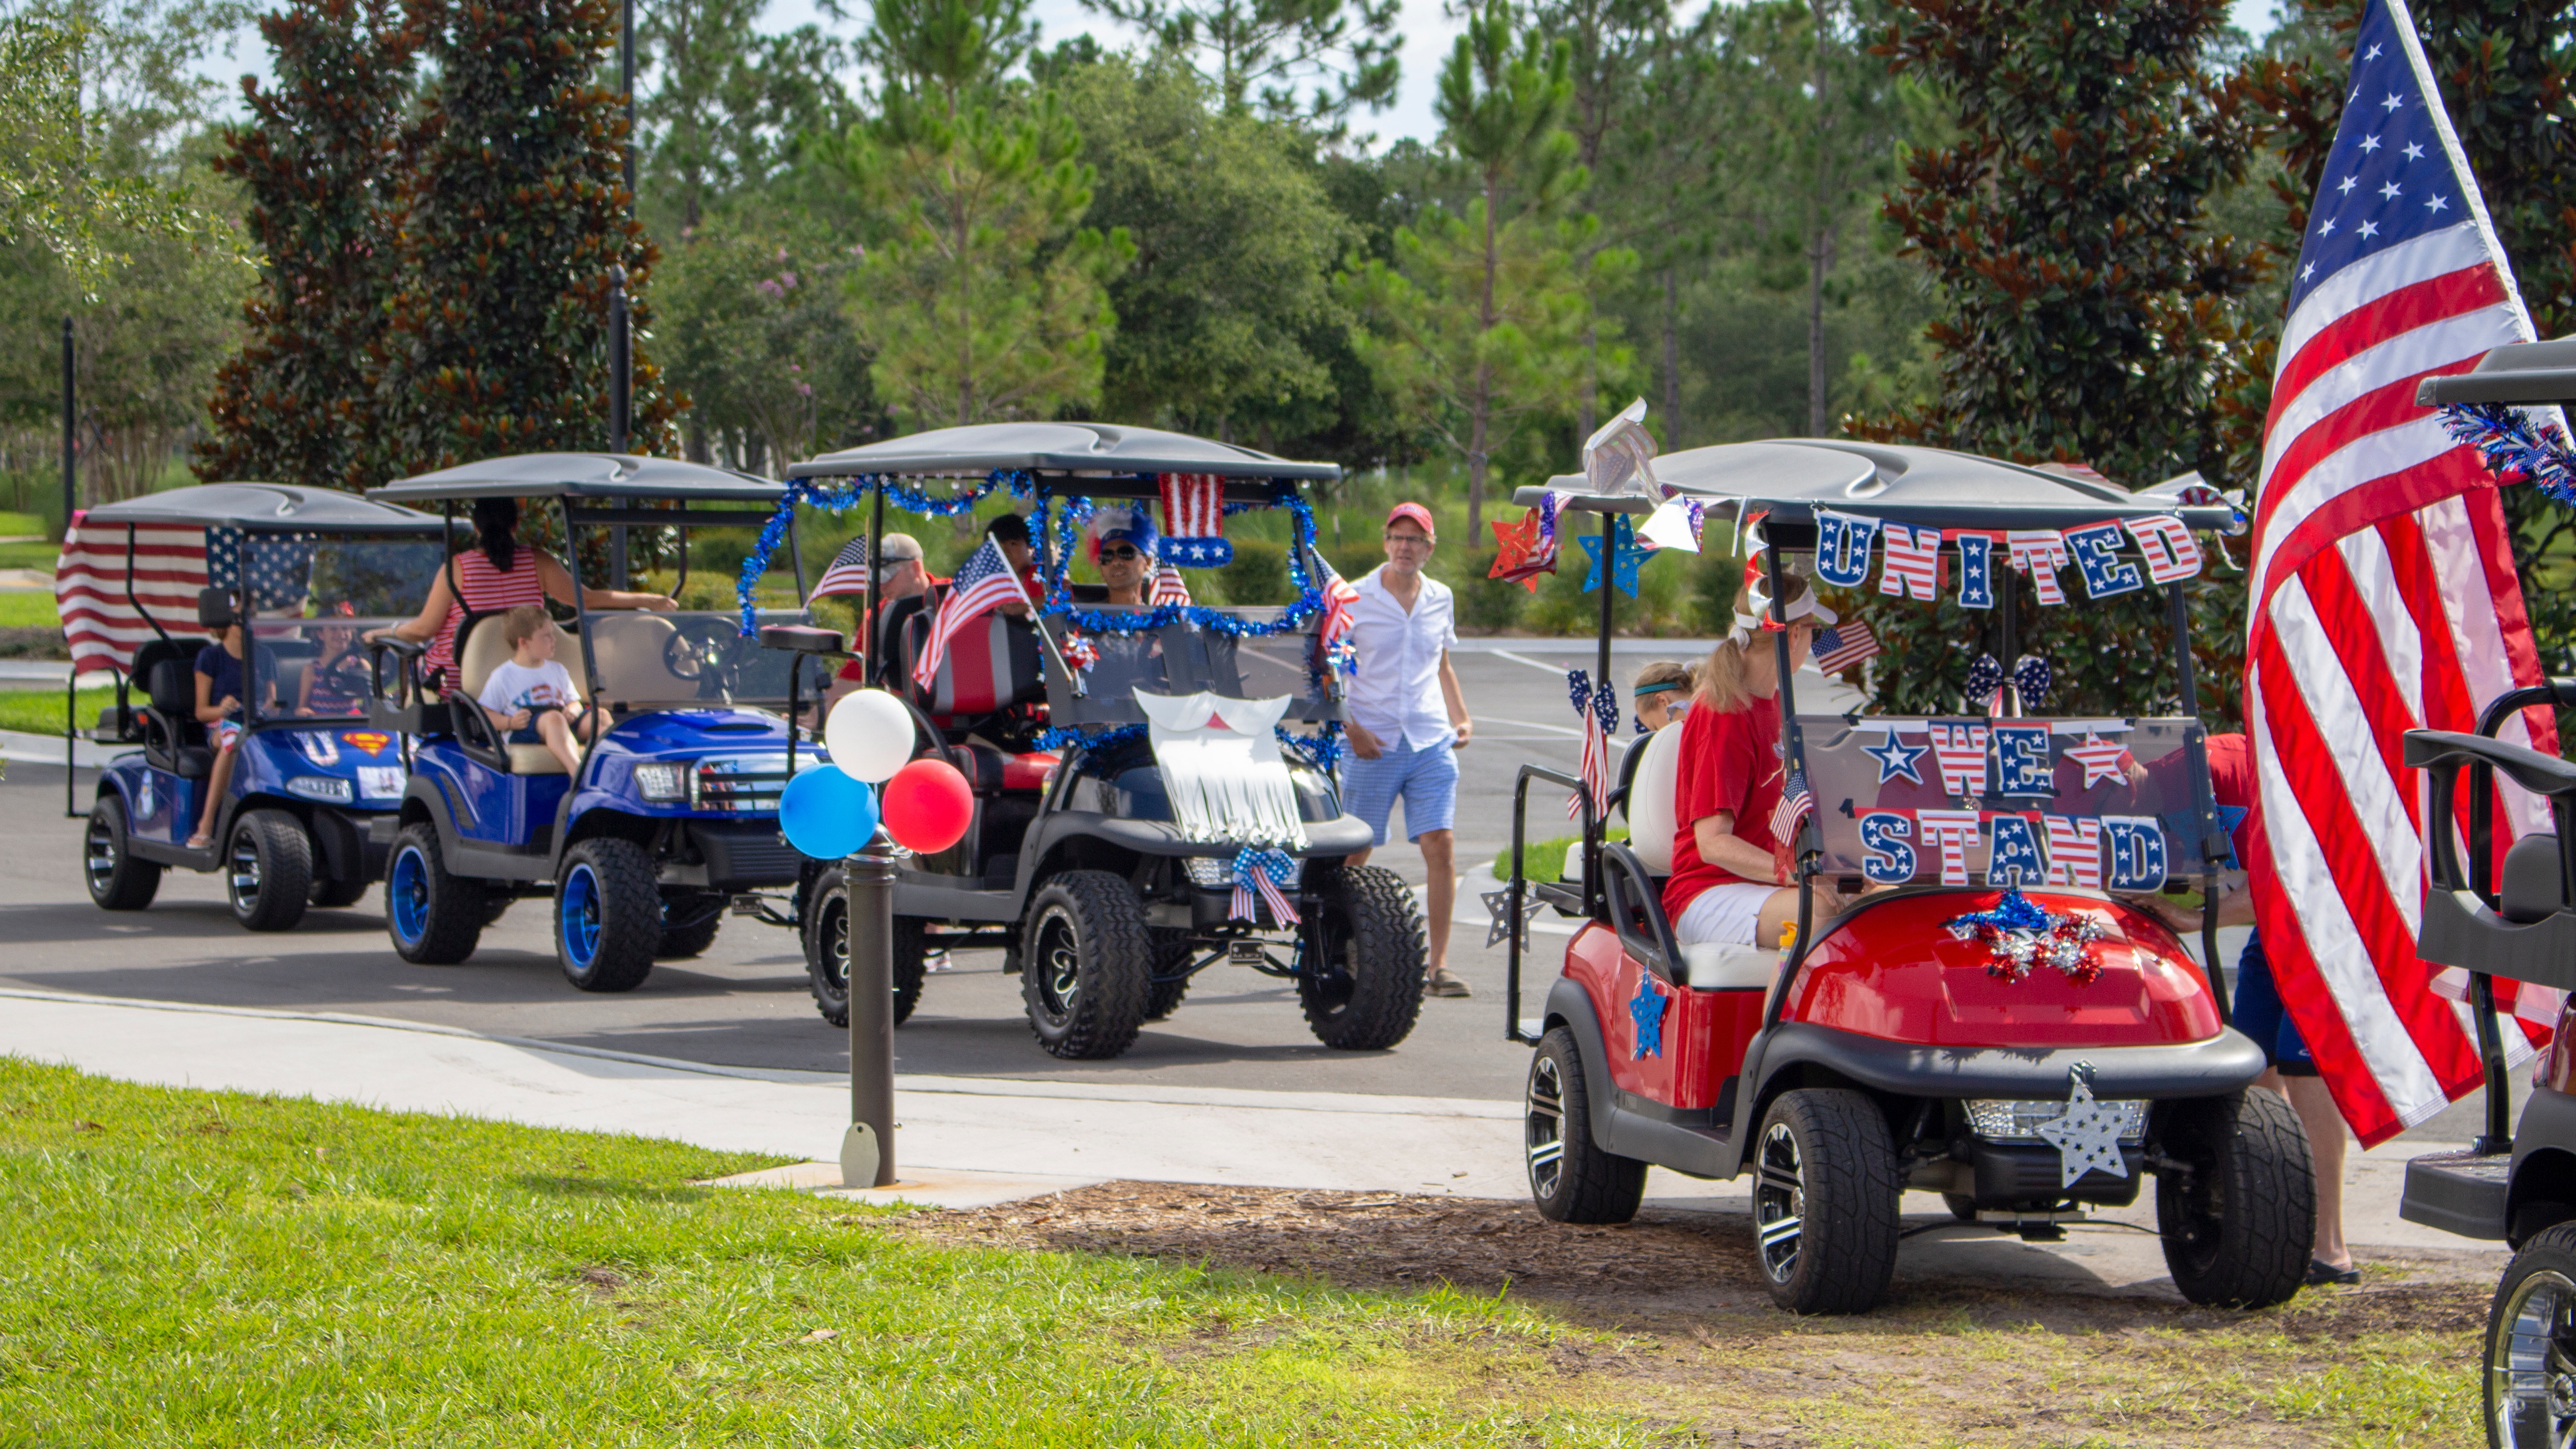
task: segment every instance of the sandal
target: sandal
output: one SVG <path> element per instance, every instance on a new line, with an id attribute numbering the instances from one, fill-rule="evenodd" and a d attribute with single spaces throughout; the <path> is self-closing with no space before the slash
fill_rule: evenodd
<path id="1" fill-rule="evenodd" d="M 213 843 L 211 833 L 199 832 L 189 838 L 186 848 L 193 850 L 201 850 L 210 849 Z"/>

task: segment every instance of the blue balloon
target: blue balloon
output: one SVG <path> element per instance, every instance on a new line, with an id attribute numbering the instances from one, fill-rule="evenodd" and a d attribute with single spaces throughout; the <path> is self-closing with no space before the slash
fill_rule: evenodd
<path id="1" fill-rule="evenodd" d="M 876 833 L 880 812 L 875 790 L 836 767 L 825 765 L 800 771 L 788 784 L 780 797 L 780 827 L 791 845 L 809 857 L 828 860 L 842 858 L 863 849 Z"/>

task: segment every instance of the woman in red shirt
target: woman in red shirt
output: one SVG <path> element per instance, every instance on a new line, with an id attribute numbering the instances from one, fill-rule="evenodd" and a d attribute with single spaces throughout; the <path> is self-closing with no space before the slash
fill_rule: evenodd
<path id="1" fill-rule="evenodd" d="M 1713 649 L 1702 669 L 1694 703 L 1683 720 L 1677 767 L 1673 868 L 1662 901 L 1678 942 L 1779 946 L 1782 924 L 1796 917 L 1799 892 L 1791 887 L 1770 823 L 1783 786 L 1777 655 L 1773 637 L 1758 626 L 1748 594 L 1739 591 L 1734 632 Z M 1792 669 L 1806 664 L 1816 627 L 1837 618 L 1816 601 L 1805 580 L 1791 576 L 1786 616 Z"/>

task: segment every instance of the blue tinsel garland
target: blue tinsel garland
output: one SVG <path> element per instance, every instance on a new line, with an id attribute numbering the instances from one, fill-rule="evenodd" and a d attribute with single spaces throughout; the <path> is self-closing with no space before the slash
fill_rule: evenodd
<path id="1" fill-rule="evenodd" d="M 882 491 L 889 505 L 917 514 L 950 518 L 968 512 L 997 489 L 1006 488 L 1015 496 L 1028 496 L 1032 487 L 1031 475 L 1021 470 L 995 470 L 950 498 L 935 498 L 891 475 L 860 475 L 843 479 L 807 478 L 790 480 L 740 569 L 737 591 L 742 634 L 747 637 L 755 631 L 757 583 L 777 548 L 782 544 L 795 509 L 800 503 L 837 514 L 863 502 L 871 489 Z"/>
<path id="2" fill-rule="evenodd" d="M 2440 409 L 2445 430 L 2457 441 L 2477 449 L 2488 469 L 2509 482 L 2520 477 L 2560 503 L 2576 506 L 2576 453 L 2559 427 L 2502 404 L 2453 404 Z"/>

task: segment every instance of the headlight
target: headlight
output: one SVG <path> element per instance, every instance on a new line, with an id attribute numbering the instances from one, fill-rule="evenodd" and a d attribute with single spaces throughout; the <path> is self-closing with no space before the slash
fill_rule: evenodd
<path id="1" fill-rule="evenodd" d="M 1222 888 L 1232 885 L 1232 862 L 1229 858 L 1192 856 L 1184 858 L 1189 877 L 1194 885 L 1203 888 Z"/>
<path id="2" fill-rule="evenodd" d="M 1977 1136 L 1996 1141 L 2041 1141 L 2038 1129 L 2064 1115 L 2068 1107 L 2066 1101 L 2042 1099 L 2038 1100 L 1972 1100 L 1963 1104 L 1971 1130 Z M 2119 1115 L 2119 1137 L 2126 1143 L 2143 1139 L 2147 1106 L 2144 1101 L 2100 1101 L 2099 1106 Z"/>
<path id="3" fill-rule="evenodd" d="M 633 768 L 633 777 L 641 798 L 656 801 L 673 801 L 685 798 L 687 793 L 687 767 L 678 762 L 637 763 Z"/>
<path id="4" fill-rule="evenodd" d="M 290 793 L 303 798 L 336 803 L 349 803 L 353 798 L 353 789 L 349 780 L 328 776 L 298 776 L 287 781 L 285 789 Z"/>

